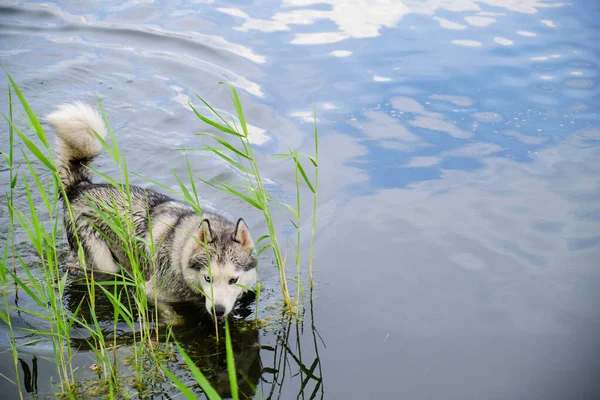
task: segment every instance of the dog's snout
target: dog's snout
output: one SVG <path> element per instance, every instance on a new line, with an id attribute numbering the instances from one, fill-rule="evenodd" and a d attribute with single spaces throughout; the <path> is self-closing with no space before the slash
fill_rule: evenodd
<path id="1" fill-rule="evenodd" d="M 221 305 L 215 305 L 214 310 L 216 316 L 218 317 L 222 317 L 225 315 L 225 311 L 226 311 L 225 307 Z"/>

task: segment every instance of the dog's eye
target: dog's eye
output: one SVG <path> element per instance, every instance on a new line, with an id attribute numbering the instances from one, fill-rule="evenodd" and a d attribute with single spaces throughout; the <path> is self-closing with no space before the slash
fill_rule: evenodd
<path id="1" fill-rule="evenodd" d="M 229 280 L 229 284 L 231 285 L 237 283 L 238 279 L 239 278 L 233 278 Z"/>
<path id="2" fill-rule="evenodd" d="M 204 278 L 206 282 L 210 283 L 211 281 L 211 280 L 210 276 L 206 275 L 205 276 Z"/>

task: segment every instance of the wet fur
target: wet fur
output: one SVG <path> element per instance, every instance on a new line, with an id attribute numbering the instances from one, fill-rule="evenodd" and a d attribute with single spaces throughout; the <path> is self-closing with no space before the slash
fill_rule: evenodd
<path id="1" fill-rule="evenodd" d="M 257 278 L 256 271 L 257 260 L 253 250 L 254 245 L 247 226 L 241 218 L 235 223 L 217 214 L 204 211 L 201 218 L 190 205 L 155 191 L 134 186 L 129 187 L 129 198 L 121 190 L 110 185 L 93 183 L 88 166 L 103 148 L 95 135 L 106 137 L 106 130 L 103 120 L 95 110 L 82 103 L 72 103 L 61 106 L 46 118 L 58 133 L 56 157 L 59 174 L 73 213 L 72 220 L 64 203 L 64 222 L 70 247 L 76 254 L 78 237 L 83 249 L 87 268 L 106 273 L 118 273 L 121 267 L 129 271 L 135 266 L 130 262 L 123 240 L 100 215 L 100 213 L 132 222 L 127 238 L 135 238 L 136 257 L 134 262 L 141 270 L 146 281 L 146 293 L 149 298 L 165 303 L 176 303 L 199 299 L 206 293 L 206 308 L 212 315 L 213 305 L 226 316 L 233 309 L 236 300 L 245 290 L 230 280 L 237 279 L 237 284 L 253 288 Z M 211 284 L 207 282 L 206 276 L 210 277 Z"/>

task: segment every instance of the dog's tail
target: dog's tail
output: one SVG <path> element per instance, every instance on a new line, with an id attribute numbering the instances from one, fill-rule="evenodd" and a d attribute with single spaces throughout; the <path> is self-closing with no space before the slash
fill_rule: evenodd
<path id="1" fill-rule="evenodd" d="M 102 151 L 102 145 L 93 132 L 103 138 L 106 137 L 106 127 L 100 114 L 89 105 L 79 102 L 60 105 L 57 110 L 48 115 L 46 119 L 54 128 L 58 134 L 57 147 L 57 165 L 60 178 L 67 191 L 81 183 L 86 182 L 91 183 L 91 175 L 86 166 Z"/>

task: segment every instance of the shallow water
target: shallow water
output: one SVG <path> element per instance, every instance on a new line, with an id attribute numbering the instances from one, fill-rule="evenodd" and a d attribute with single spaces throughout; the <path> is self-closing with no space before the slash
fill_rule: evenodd
<path id="1" fill-rule="evenodd" d="M 171 169 L 184 176 L 187 167 L 177 147 L 201 145 L 202 141 L 192 134 L 205 129 L 186 105 L 196 92 L 221 110 L 232 110 L 227 89 L 216 82 L 229 81 L 238 87 L 257 152 L 272 191 L 293 202 L 294 171 L 287 162 L 271 162 L 271 155 L 291 148 L 312 153 L 312 108 L 317 110 L 321 154 L 318 226 L 315 251 L 315 288 L 303 330 L 281 324 L 260 330 L 244 329 L 243 314 L 236 321 L 237 360 L 266 397 L 287 399 L 299 396 L 306 378 L 303 398 L 364 398 L 533 399 L 592 398 L 600 395 L 596 376 L 600 366 L 598 293 L 600 249 L 600 187 L 599 6 L 597 2 L 540 0 L 373 1 L 303 0 L 240 2 L 200 0 L 187 3 L 168 1 L 38 3 L 3 1 L 0 10 L 0 63 L 10 72 L 39 116 L 61 102 L 76 99 L 94 102 L 94 92 L 100 97 L 131 169 L 168 185 L 176 186 Z M 23 387 L 30 393 L 51 394 L 51 348 L 43 342 L 22 348 L 21 373 L 31 372 Z M 242 214 L 257 237 L 267 230 L 255 210 L 212 190 L 202 192 L 204 202 L 235 217 Z M 183 337 L 186 348 L 218 372 L 223 360 L 207 343 L 208 328 L 193 328 Z M 241 179 L 215 157 L 194 152 L 189 158 L 198 176 L 235 181 Z M 266 257 L 260 271 L 265 290 L 261 304 L 278 303 L 276 272 Z M 74 363 L 85 371 L 95 359 L 81 346 Z M 0 354 L 0 373 L 12 378 L 9 353 Z M 15 315 L 16 326 L 41 328 L 35 318 Z M 1 379 L 2 393 L 13 399 L 17 388 Z M 97 164 L 102 171 L 115 172 L 107 156 Z M 3 238 L 8 220 L 3 209 L 0 219 Z M 8 173 L 2 166 L 2 190 L 7 189 Z M 127 335 L 124 331 L 120 351 L 127 356 Z M 0 108 L 7 113 L 7 97 L 0 95 Z M 8 341 L 8 330 L 0 328 L 1 341 Z M 282 234 L 293 232 L 282 218 Z M 173 390 L 166 386 L 154 388 L 156 394 Z M 316 359 L 317 373 L 305 376 Z M 22 333 L 22 343 L 36 338 Z"/>

